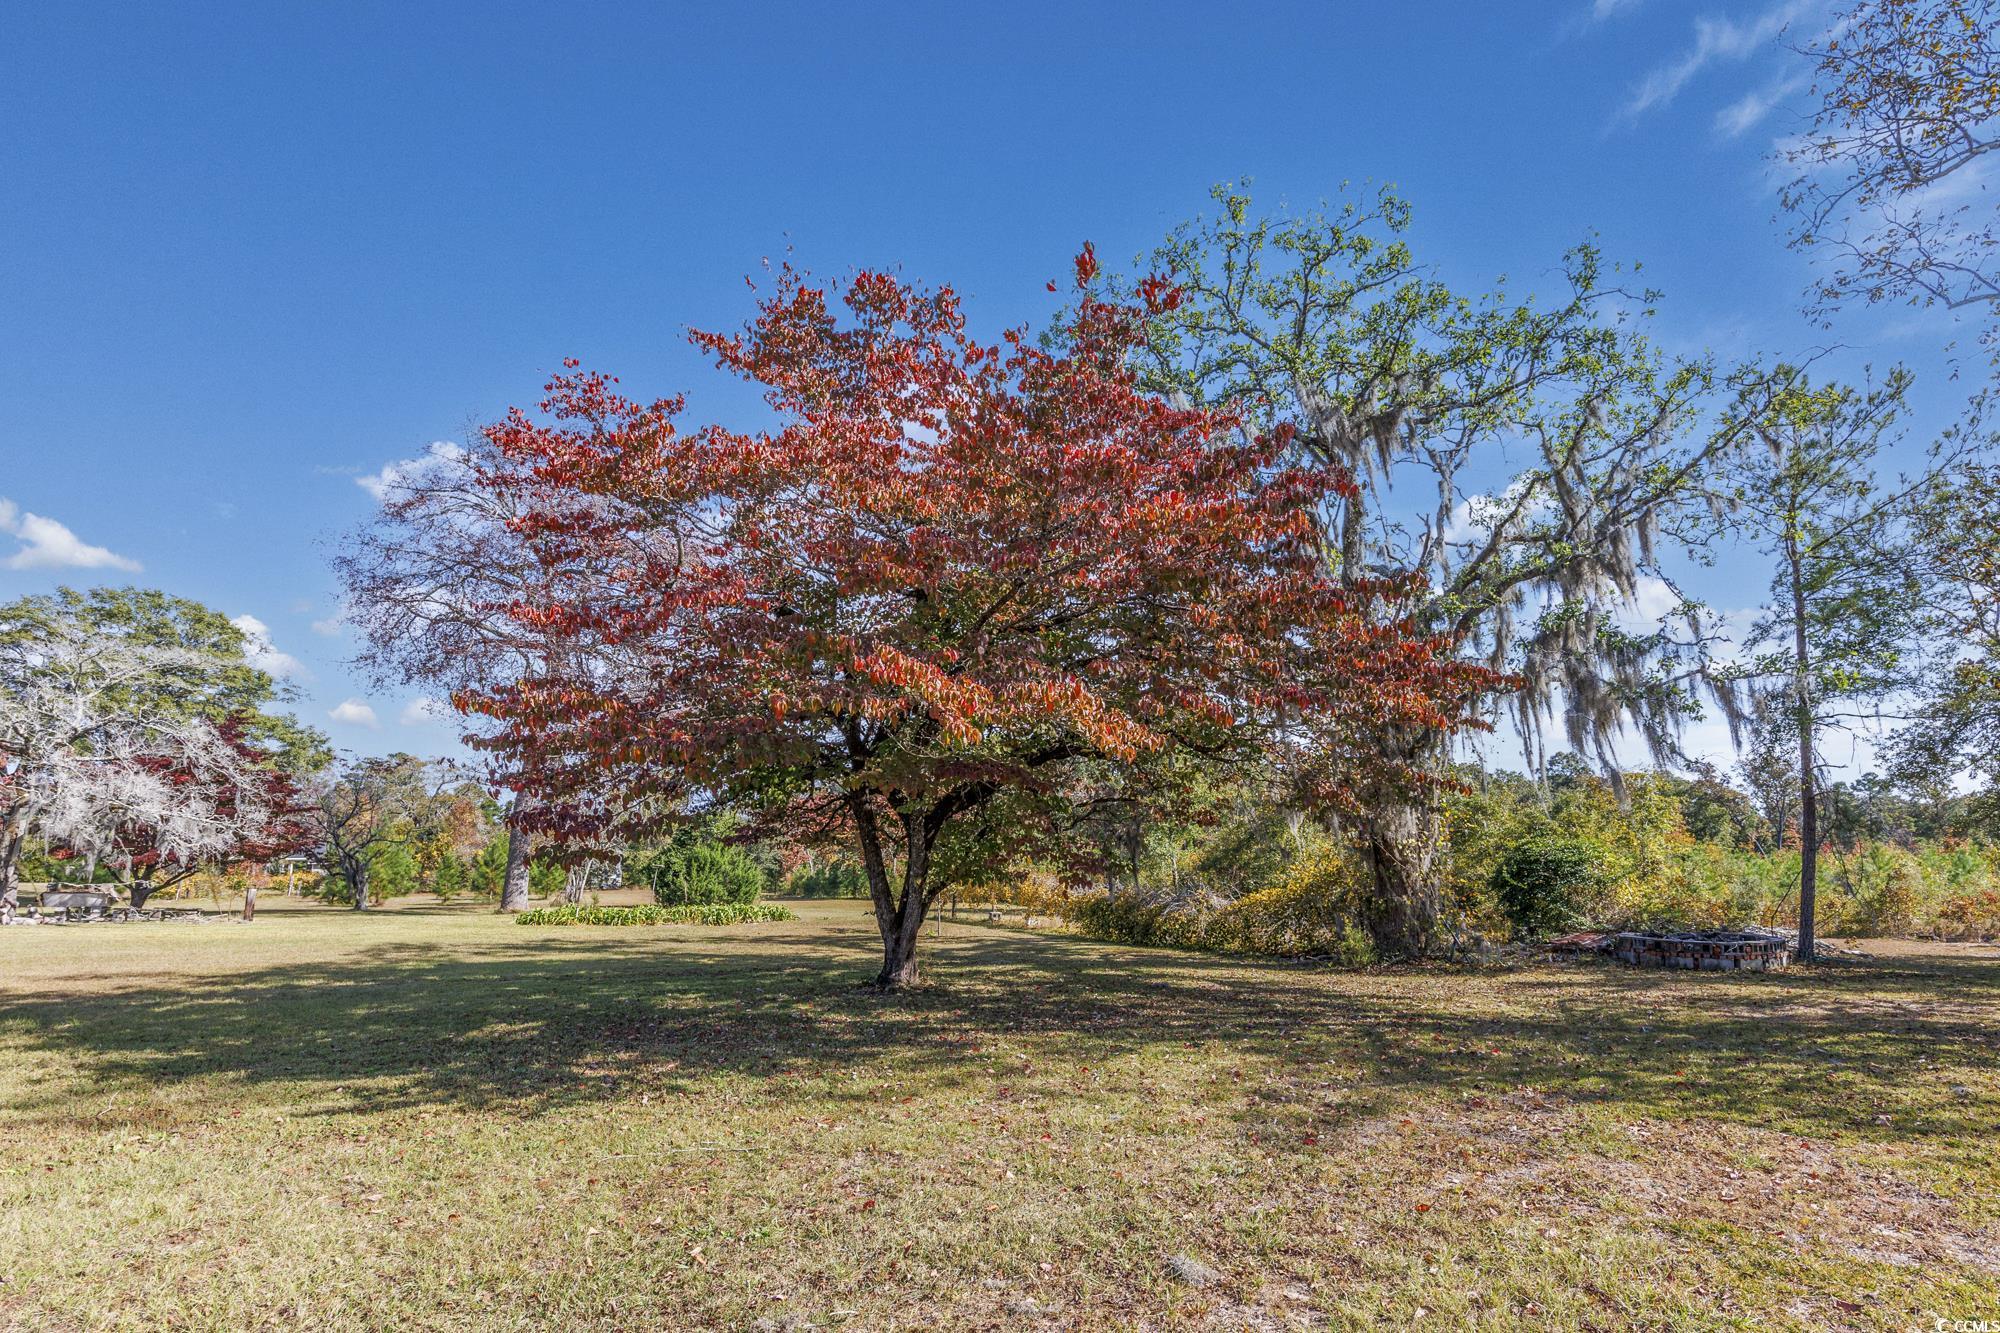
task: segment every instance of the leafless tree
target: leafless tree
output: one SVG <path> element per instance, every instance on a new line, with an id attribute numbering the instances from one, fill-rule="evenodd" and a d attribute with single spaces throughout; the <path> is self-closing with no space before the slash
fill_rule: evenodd
<path id="1" fill-rule="evenodd" d="M 467 445 L 434 445 L 424 458 L 395 470 L 386 482 L 379 511 L 344 543 L 333 564 L 344 588 L 345 616 L 364 639 L 359 661 L 380 683 L 423 688 L 442 701 L 469 687 L 488 687 L 533 672 L 542 660 L 545 645 L 508 609 L 538 603 L 549 581 L 531 545 L 521 540 L 516 526 L 524 516 L 517 490 L 480 484 L 487 470 L 505 465 L 482 435 L 474 432 Z M 521 821 L 522 807 L 517 797 L 508 813 L 508 859 L 500 910 L 521 911 L 528 905 L 531 838 Z"/>

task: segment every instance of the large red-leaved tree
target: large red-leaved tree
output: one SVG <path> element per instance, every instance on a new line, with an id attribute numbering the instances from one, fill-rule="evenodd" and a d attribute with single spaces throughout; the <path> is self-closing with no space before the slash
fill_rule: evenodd
<path id="1" fill-rule="evenodd" d="M 1076 801 L 1166 799 L 1199 763 L 1331 745 L 1358 719 L 1457 727 L 1476 672 L 1362 600 L 1397 597 L 1394 585 L 1339 584 L 1315 535 L 1313 512 L 1345 479 L 1288 465 L 1283 435 L 1253 436 L 1230 414 L 1186 407 L 1139 390 L 1127 365 L 1149 311 L 1097 300 L 1089 248 L 1076 261 L 1081 296 L 1057 352 L 1012 331 L 995 345 L 973 339 L 951 289 L 922 290 L 875 271 L 823 288 L 786 269 L 743 332 L 692 336 L 723 368 L 763 387 L 777 421 L 769 430 L 677 429 L 680 401 L 633 402 L 608 377 L 565 366 L 536 414 L 518 410 L 488 432 L 502 459 L 485 483 L 514 491 L 520 531 L 557 575 L 556 596 L 510 609 L 562 647 L 536 673 L 456 695 L 458 705 L 500 723 L 488 741 L 534 796 L 540 824 L 559 840 L 589 841 L 710 804 L 733 806 L 794 835 L 849 837 L 865 867 L 884 948 L 880 985 L 908 985 L 942 845 L 975 828 L 993 853 L 1051 848 Z M 1142 296 L 1155 309 L 1178 298 L 1157 281 Z"/>

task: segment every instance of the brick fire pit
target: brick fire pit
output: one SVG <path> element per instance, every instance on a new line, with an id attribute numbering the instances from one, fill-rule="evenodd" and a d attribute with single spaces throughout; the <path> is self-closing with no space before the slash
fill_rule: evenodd
<path id="1" fill-rule="evenodd" d="M 1580 961 L 1595 957 L 1608 957 L 1632 966 L 1678 967 L 1693 970 L 1780 970 L 1789 963 L 1793 938 L 1778 932 L 1750 929 L 1735 931 L 1648 932 L 1578 932 L 1548 940 L 1542 946 L 1545 956 L 1558 961 Z"/>
<path id="2" fill-rule="evenodd" d="M 1660 934 L 1641 932 L 1621 932 L 1613 938 L 1610 954 L 1627 965 L 1687 968 L 1693 970 L 1776 970 L 1784 968 L 1790 960 L 1792 941 L 1785 936 L 1757 931 L 1709 931 Z"/>

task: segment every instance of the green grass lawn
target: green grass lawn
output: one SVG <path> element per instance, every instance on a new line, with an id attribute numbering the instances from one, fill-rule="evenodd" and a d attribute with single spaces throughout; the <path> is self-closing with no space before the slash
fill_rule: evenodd
<path id="1" fill-rule="evenodd" d="M 928 985 L 890 998 L 862 988 L 878 963 L 873 925 L 857 903 L 797 903 L 800 921 L 719 928 L 521 928 L 480 908 L 274 909 L 256 922 L 0 929 L 0 1326 L 26 1328 L 1373 1328 L 1427 1314 L 1440 1326 L 1898 1328 L 2000 1314 L 2000 951 L 1946 946 L 1743 978 L 1606 969 L 1331 971 L 1126 948 L 966 924 L 926 933 Z"/>

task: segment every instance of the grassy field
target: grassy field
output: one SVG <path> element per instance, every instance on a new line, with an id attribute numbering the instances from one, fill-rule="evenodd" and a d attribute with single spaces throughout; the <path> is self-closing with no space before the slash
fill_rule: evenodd
<path id="1" fill-rule="evenodd" d="M 1333 971 L 1130 949 L 967 924 L 927 934 L 929 985 L 903 997 L 870 993 L 876 938 L 858 903 L 798 904 L 800 921 L 724 928 L 523 928 L 477 907 L 344 911 L 272 906 L 257 921 L 0 930 L 0 1327 L 38 1329 L 1369 1328 L 1429 1319 L 1442 1327 L 1897 1328 L 2000 1315 L 2000 951 L 1917 946 L 1782 975 L 1732 977 L 1597 969 Z"/>

